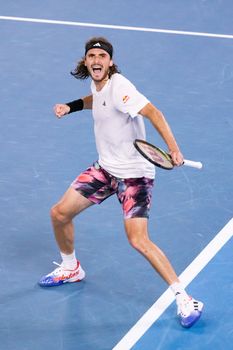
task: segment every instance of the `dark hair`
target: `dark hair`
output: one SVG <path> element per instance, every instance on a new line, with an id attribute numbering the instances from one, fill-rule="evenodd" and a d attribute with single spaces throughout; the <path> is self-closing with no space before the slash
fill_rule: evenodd
<path id="1" fill-rule="evenodd" d="M 104 50 L 109 53 L 109 54 L 112 59 L 113 51 L 113 47 L 112 45 L 106 38 L 102 37 L 94 37 L 92 38 L 86 42 L 85 47 L 85 55 L 88 51 L 90 49 L 94 47 L 98 48 L 98 47 L 103 49 Z M 71 73 L 71 75 L 78 79 L 83 79 L 81 80 L 87 79 L 90 75 L 85 64 L 85 56 L 76 64 L 78 65 L 76 67 Z M 115 73 L 120 73 L 116 64 L 112 63 L 114 64 L 110 67 L 109 68 L 109 78 Z"/>

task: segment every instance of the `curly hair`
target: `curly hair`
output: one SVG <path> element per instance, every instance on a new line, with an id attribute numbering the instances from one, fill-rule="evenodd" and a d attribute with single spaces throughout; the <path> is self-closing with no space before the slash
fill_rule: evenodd
<path id="1" fill-rule="evenodd" d="M 112 59 L 113 52 L 113 48 L 112 45 L 106 38 L 102 37 L 94 37 L 85 43 L 85 53 L 97 43 L 99 43 L 106 47 L 109 54 Z M 71 70 L 71 75 L 78 79 L 83 79 L 81 80 L 87 79 L 90 75 L 86 66 L 85 65 L 85 55 L 77 64 L 76 68 L 72 71 Z M 114 62 L 113 64 L 109 69 L 109 79 L 115 73 L 120 73 L 118 67 Z"/>

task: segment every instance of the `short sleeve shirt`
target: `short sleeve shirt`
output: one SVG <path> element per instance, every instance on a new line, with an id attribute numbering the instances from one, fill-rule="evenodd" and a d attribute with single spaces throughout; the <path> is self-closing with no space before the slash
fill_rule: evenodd
<path id="1" fill-rule="evenodd" d="M 94 82 L 90 83 L 93 97 L 93 103 L 92 110 L 94 122 L 94 128 L 97 151 L 99 155 L 99 164 L 112 175 L 121 178 L 134 178 L 143 177 L 154 178 L 155 172 L 154 166 L 142 157 L 136 150 L 133 145 L 134 139 L 145 139 L 146 135 L 143 117 L 137 113 L 148 104 L 149 100 L 137 90 L 135 86 L 127 79 L 123 75 L 116 73 L 109 79 L 101 91 L 97 91 Z"/>

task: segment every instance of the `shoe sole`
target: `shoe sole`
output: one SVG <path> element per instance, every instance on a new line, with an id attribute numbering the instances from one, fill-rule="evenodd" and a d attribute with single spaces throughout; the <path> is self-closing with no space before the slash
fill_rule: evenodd
<path id="1" fill-rule="evenodd" d="M 194 311 L 189 317 L 185 318 L 180 318 L 180 324 L 185 328 L 189 328 L 193 326 L 200 318 L 202 314 L 202 311 Z"/>

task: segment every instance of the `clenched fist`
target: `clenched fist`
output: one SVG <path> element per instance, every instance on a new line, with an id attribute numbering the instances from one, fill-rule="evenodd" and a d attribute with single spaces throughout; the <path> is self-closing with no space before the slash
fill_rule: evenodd
<path id="1" fill-rule="evenodd" d="M 56 104 L 53 109 L 55 114 L 58 118 L 60 118 L 69 113 L 70 111 L 70 107 L 68 105 L 64 104 Z"/>

